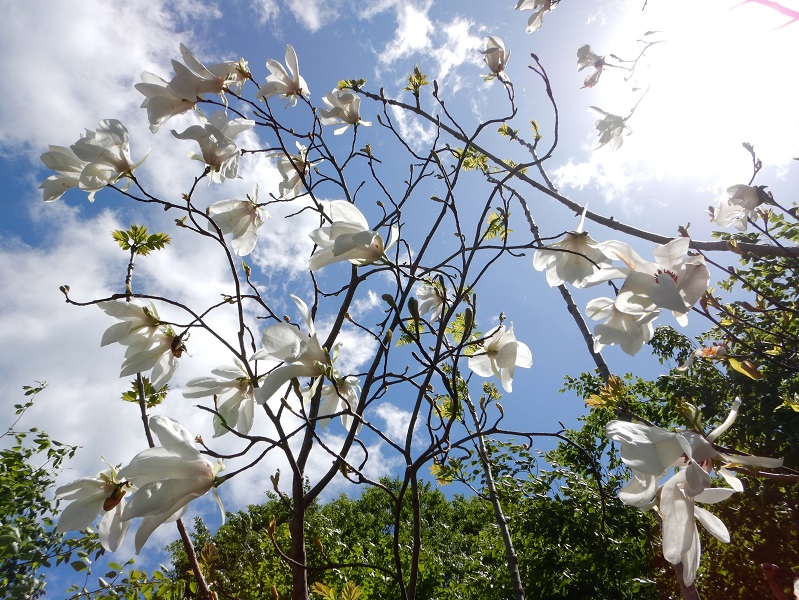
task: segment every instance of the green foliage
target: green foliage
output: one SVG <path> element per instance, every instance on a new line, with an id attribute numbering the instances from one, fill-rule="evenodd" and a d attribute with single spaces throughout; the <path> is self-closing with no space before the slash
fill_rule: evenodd
<path id="1" fill-rule="evenodd" d="M 124 401 L 139 404 L 140 394 L 143 394 L 147 409 L 152 408 L 162 403 L 166 397 L 168 390 L 168 385 L 164 385 L 160 390 L 156 390 L 150 382 L 149 378 L 145 376 L 141 376 L 141 390 L 138 379 L 131 381 L 131 389 L 122 393 L 121 398 Z"/>
<path id="2" fill-rule="evenodd" d="M 34 428 L 20 432 L 14 428 L 26 411 L 32 407 L 36 396 L 48 386 L 44 381 L 34 386 L 24 386 L 24 395 L 29 399 L 24 403 L 15 405 L 16 421 L 0 438 L 11 442 L 10 446 L 0 451 L 0 597 L 26 599 L 39 597 L 44 593 L 45 581 L 43 571 L 56 564 L 70 561 L 73 548 L 81 548 L 80 565 L 85 565 L 90 553 L 99 551 L 91 536 L 65 541 L 63 534 L 55 532 L 53 517 L 58 511 L 58 502 L 48 493 L 65 461 L 74 455 L 76 448 L 51 439 L 47 433 Z"/>
<path id="3" fill-rule="evenodd" d="M 339 81 L 337 85 L 338 89 L 344 90 L 348 89 L 357 90 L 365 85 L 367 80 L 363 78 L 357 79 L 347 79 Z"/>
<path id="4" fill-rule="evenodd" d="M 507 227 L 510 217 L 510 213 L 491 212 L 487 218 L 487 226 L 482 238 L 483 240 L 487 240 L 499 238 L 504 241 L 512 230 Z"/>
<path id="5" fill-rule="evenodd" d="M 482 333 L 472 329 L 474 324 L 473 317 L 473 313 L 470 308 L 466 308 L 465 312 L 456 314 L 454 319 L 448 324 L 445 330 L 458 345 L 465 340 L 472 338 L 478 339 L 482 337 Z M 468 355 L 473 354 L 478 348 L 470 346 L 465 348 L 464 354 Z"/>
<path id="6" fill-rule="evenodd" d="M 421 86 L 430 85 L 426 75 L 421 72 L 418 66 L 415 66 L 413 72 L 408 79 L 408 85 L 403 89 L 406 91 L 411 91 L 418 99 Z"/>
<path id="7" fill-rule="evenodd" d="M 133 566 L 135 562 L 132 558 L 124 564 L 111 562 L 108 566 L 110 570 L 101 577 L 97 577 L 96 587 L 89 588 L 89 576 L 83 586 L 73 585 L 67 591 L 72 594 L 69 600 L 75 600 L 82 598 L 89 600 L 109 600 L 113 599 L 134 600 L 183 600 L 190 588 L 196 594 L 196 583 L 187 585 L 186 581 L 175 579 L 174 574 L 168 570 L 162 565 L 151 573 Z"/>
<path id="8" fill-rule="evenodd" d="M 460 148 L 456 148 L 454 151 L 456 158 L 462 161 L 462 168 L 466 170 L 478 170 L 484 173 L 490 173 L 489 169 L 488 156 L 481 153 L 472 146 L 469 146 L 465 151 Z"/>
<path id="9" fill-rule="evenodd" d="M 133 224 L 127 231 L 119 230 L 112 231 L 112 236 L 119 244 L 122 249 L 130 251 L 134 254 L 142 256 L 146 256 L 152 251 L 163 249 L 171 241 L 168 235 L 163 233 L 157 233 L 148 235 L 146 226 Z"/>
<path id="10" fill-rule="evenodd" d="M 361 592 L 357 585 L 351 582 L 344 583 L 340 595 L 337 595 L 336 590 L 320 582 L 317 582 L 311 586 L 311 591 L 324 600 L 359 600 L 361 597 Z"/>

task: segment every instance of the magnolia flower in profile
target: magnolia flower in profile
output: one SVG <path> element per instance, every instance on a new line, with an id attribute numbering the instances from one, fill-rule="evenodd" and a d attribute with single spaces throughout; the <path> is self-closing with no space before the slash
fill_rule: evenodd
<path id="1" fill-rule="evenodd" d="M 228 120 L 224 111 L 219 110 L 203 121 L 203 125 L 194 125 L 189 127 L 181 134 L 172 129 L 172 133 L 176 138 L 185 140 L 192 139 L 198 142 L 201 150 L 201 155 L 191 151 L 188 156 L 192 159 L 205 163 L 210 168 L 210 182 L 221 183 L 226 179 L 237 178 L 240 152 L 233 140 L 239 134 L 252 128 L 256 122 L 248 119 L 237 118 Z"/>
<path id="2" fill-rule="evenodd" d="M 151 533 L 162 524 L 180 518 L 190 501 L 203 495 L 214 487 L 217 474 L 224 468 L 221 460 L 214 465 L 204 458 L 196 448 L 192 434 L 176 421 L 166 416 L 157 415 L 149 418 L 149 426 L 162 446 L 147 449 L 135 456 L 128 465 L 119 471 L 118 476 L 133 483 L 138 489 L 122 512 L 122 520 L 127 521 L 139 517 L 144 517 L 135 537 L 136 554 L 138 554 Z"/>
<path id="3" fill-rule="evenodd" d="M 257 92 L 256 97 L 265 101 L 276 95 L 280 95 L 281 99 L 288 100 L 292 105 L 296 105 L 298 96 L 309 96 L 310 92 L 304 78 L 300 75 L 297 56 L 293 47 L 287 44 L 285 56 L 286 69 L 277 60 L 270 59 L 265 62 L 270 74 L 266 79 L 266 83 Z"/>
<path id="4" fill-rule="evenodd" d="M 42 162 L 49 168 L 56 171 L 56 175 L 49 176 L 39 187 L 43 192 L 43 200 L 48 203 L 57 200 L 68 190 L 79 186 L 81 174 L 87 162 L 78 158 L 72 149 L 60 146 L 50 145 L 49 151 L 41 155 Z"/>
<path id="5" fill-rule="evenodd" d="M 662 547 L 664 558 L 672 564 L 683 564 L 683 581 L 687 587 L 695 582 L 700 562 L 701 546 L 696 524 L 698 520 L 708 532 L 723 543 L 729 543 L 730 537 L 728 530 L 721 520 L 703 508 L 696 506 L 696 502 L 715 503 L 730 497 L 736 491 L 728 488 L 706 488 L 697 494 L 691 492 L 687 468 L 681 470 L 662 485 L 659 492 L 659 503 L 657 509 L 662 521 Z"/>
<path id="6" fill-rule="evenodd" d="M 601 248 L 601 244 L 593 239 L 583 230 L 585 217 L 585 210 L 576 231 L 566 233 L 563 240 L 536 251 L 533 256 L 533 265 L 535 269 L 540 271 L 545 270 L 548 284 L 553 288 L 567 282 L 579 288 L 584 286 L 589 277 L 599 270 L 610 265 L 611 261 L 605 254 Z"/>
<path id="7" fill-rule="evenodd" d="M 578 49 L 577 53 L 578 63 L 578 72 L 586 68 L 592 67 L 596 70 L 585 78 L 583 87 L 588 88 L 593 87 L 598 81 L 606 64 L 603 57 L 601 57 L 592 51 L 590 45 L 584 45 Z"/>
<path id="8" fill-rule="evenodd" d="M 43 199 L 47 202 L 57 200 L 69 189 L 76 187 L 89 193 L 88 200 L 93 201 L 96 193 L 110 184 L 116 183 L 120 178 L 129 177 L 138 166 L 146 159 L 147 155 L 137 162 L 133 162 L 130 156 L 128 131 L 121 122 L 115 119 L 106 119 L 99 123 L 96 131 L 87 130 L 76 143 L 69 148 L 51 145 L 49 151 L 41 156 L 43 162 L 58 173 L 48 178 L 40 187 L 43 191 Z"/>
<path id="9" fill-rule="evenodd" d="M 113 343 L 119 343 L 127 347 L 120 374 L 123 377 L 152 370 L 150 377 L 150 382 L 156 390 L 164 386 L 172 377 L 178 365 L 178 360 L 185 350 L 183 335 L 176 335 L 170 326 L 161 324 L 155 307 L 152 303 L 145 307 L 132 302 L 116 300 L 97 304 L 107 314 L 121 321 L 113 325 L 104 332 L 101 342 L 101 347 Z"/>
<path id="10" fill-rule="evenodd" d="M 125 346 L 150 347 L 154 342 L 154 336 L 158 332 L 160 324 L 159 316 L 155 306 L 151 303 L 147 306 L 143 306 L 133 301 L 129 302 L 121 300 L 113 300 L 98 303 L 98 307 L 106 313 L 120 321 L 106 329 L 101 340 L 101 347 L 114 343 L 119 343 Z"/>
<path id="11" fill-rule="evenodd" d="M 630 313 L 619 311 L 615 305 L 615 300 L 605 297 L 590 300 L 586 308 L 586 315 L 593 320 L 605 320 L 603 324 L 597 325 L 594 330 L 593 341 L 594 352 L 600 353 L 606 346 L 619 345 L 625 353 L 631 356 L 636 355 L 643 345 L 651 340 L 654 334 L 653 322 L 659 315 L 659 310 Z"/>
<path id="12" fill-rule="evenodd" d="M 90 192 L 90 200 L 94 194 L 109 184 L 114 183 L 121 177 L 131 175 L 135 169 L 146 159 L 146 154 L 142 159 L 135 163 L 131 159 L 129 147 L 129 132 L 122 123 L 115 119 L 108 119 L 100 122 L 96 131 L 87 130 L 80 140 L 71 146 L 72 150 L 79 159 L 88 162 L 81 173 L 79 187 L 83 190 Z"/>
<path id="13" fill-rule="evenodd" d="M 620 148 L 623 142 L 623 136 L 631 133 L 630 129 L 626 124 L 626 119 L 614 114 L 608 113 L 592 105 L 590 108 L 602 116 L 595 124 L 599 137 L 597 148 L 609 144 L 613 150 Z"/>
<path id="14" fill-rule="evenodd" d="M 125 506 L 124 496 L 131 486 L 119 478 L 116 469 L 112 467 L 94 477 L 85 477 L 55 489 L 55 496 L 70 503 L 60 514 L 56 530 L 60 532 L 69 531 L 81 531 L 90 525 L 100 513 L 104 513 L 98 528 L 99 539 L 103 548 L 112 552 L 119 547 L 129 526 L 129 522 L 122 522 L 121 516 Z"/>
<path id="15" fill-rule="evenodd" d="M 149 379 L 154 389 L 159 390 L 170 381 L 178 365 L 178 360 L 186 350 L 183 335 L 177 335 L 170 326 L 162 326 L 151 338 L 152 346 L 130 345 L 126 351 L 119 377 L 123 377 L 150 371 Z"/>
<path id="16" fill-rule="evenodd" d="M 756 219 L 758 207 L 769 199 L 763 187 L 754 187 L 742 184 L 738 184 L 727 188 L 728 198 L 720 201 L 716 207 L 711 209 L 711 220 L 721 227 L 732 225 L 740 231 L 745 231 L 748 226 L 748 221 Z"/>
<path id="17" fill-rule="evenodd" d="M 344 124 L 344 126 L 339 128 L 334 131 L 334 135 L 339 135 L 345 132 L 349 127 L 358 125 L 371 126 L 371 122 L 367 122 L 362 120 L 359 113 L 360 105 L 360 97 L 351 91 L 337 88 L 326 94 L 322 101 L 329 108 L 325 109 L 319 109 L 320 120 L 322 124 L 327 125 Z"/>
<path id="18" fill-rule="evenodd" d="M 609 438 L 621 444 L 621 459 L 632 470 L 633 478 L 619 492 L 619 498 L 623 503 L 641 508 L 650 508 L 656 498 L 658 481 L 672 468 L 683 467 L 685 474 L 684 488 L 694 497 L 710 486 L 709 472 L 715 459 L 723 464 L 757 466 L 767 468 L 779 468 L 783 459 L 722 453 L 712 444 L 731 427 L 739 414 L 741 403 L 740 399 L 736 398 L 726 419 L 717 427 L 705 435 L 692 431 L 671 431 L 658 427 L 624 421 L 613 420 L 606 425 L 606 433 Z M 721 466 L 717 471 L 732 487 L 734 491 L 741 491 L 743 487 L 734 475 Z"/>
<path id="19" fill-rule="evenodd" d="M 382 236 L 371 229 L 362 213 L 352 204 L 342 199 L 325 203 L 324 213 L 330 224 L 321 227 L 311 232 L 310 237 L 318 246 L 311 258 L 308 265 L 309 270 L 314 271 L 333 263 L 346 260 L 358 266 L 370 264 L 380 259 L 392 244 L 396 235 L 396 227 L 392 226 L 389 244 L 385 246 Z"/>
<path id="20" fill-rule="evenodd" d="M 303 193 L 305 182 L 310 174 L 311 167 L 321 161 L 310 162 L 307 158 L 308 148 L 298 142 L 295 142 L 298 149 L 298 154 L 280 154 L 277 163 L 277 167 L 282 179 L 279 185 L 279 192 L 281 197 L 287 199 L 291 199 L 296 197 Z"/>
<path id="21" fill-rule="evenodd" d="M 304 334 L 297 328 L 285 322 L 276 323 L 266 328 L 261 335 L 263 348 L 252 356 L 253 360 L 273 359 L 285 363 L 268 374 L 261 385 L 254 392 L 258 404 L 264 404 L 283 386 L 294 378 L 303 377 L 320 377 L 332 369 L 332 361 L 318 340 L 315 328 L 310 311 L 304 301 L 292 294 L 293 299 L 305 321 L 308 333 Z"/>
<path id="22" fill-rule="evenodd" d="M 528 21 L 526 32 L 529 33 L 536 31 L 542 26 L 544 14 L 552 10 L 552 0 L 518 0 L 515 10 L 534 10 Z"/>
<path id="23" fill-rule="evenodd" d="M 246 62 L 242 60 L 236 62 L 228 61 L 212 65 L 207 67 L 192 54 L 185 45 L 181 44 L 180 49 L 185 65 L 175 60 L 171 62 L 176 75 L 168 83 L 160 77 L 147 71 L 143 72 L 141 76 L 142 82 L 133 86 L 146 97 L 141 106 L 147 110 L 151 130 L 154 134 L 163 123 L 173 116 L 189 111 L 207 94 L 220 94 L 224 98 L 224 90 L 230 90 L 239 93 L 244 82 L 250 75 Z"/>
<path id="24" fill-rule="evenodd" d="M 185 65 L 177 61 L 171 61 L 176 75 L 168 84 L 169 89 L 181 98 L 198 100 L 203 98 L 206 94 L 222 94 L 226 90 L 232 90 L 239 93 L 248 74 L 246 62 L 241 61 L 237 62 L 229 61 L 212 65 L 207 67 L 194 56 L 185 45 L 181 44 L 180 49 Z"/>
<path id="25" fill-rule="evenodd" d="M 269 216 L 266 209 L 258 205 L 258 185 L 256 184 L 253 191 L 252 196 L 248 195 L 246 200 L 225 200 L 215 203 L 208 208 L 208 215 L 223 234 L 232 234 L 231 245 L 235 254 L 239 256 L 245 256 L 251 253 L 257 243 L 257 231 Z"/>
<path id="26" fill-rule="evenodd" d="M 487 333 L 478 349 L 468 360 L 468 366 L 475 374 L 481 377 L 490 377 L 494 375 L 500 378 L 503 389 L 507 392 L 512 392 L 512 383 L 516 367 L 528 368 L 532 367 L 532 355 L 528 346 L 522 342 L 516 340 L 512 322 L 507 329 L 502 325 L 497 326 Z"/>
<path id="27" fill-rule="evenodd" d="M 508 81 L 507 75 L 504 72 L 511 54 L 510 50 L 506 52 L 504 43 L 500 38 L 493 36 L 488 36 L 484 38 L 484 48 L 483 52 L 485 62 L 489 69 L 490 73 L 485 78 L 486 82 L 492 80 L 496 77 L 502 81 Z"/>
<path id="28" fill-rule="evenodd" d="M 215 368 L 210 372 L 216 377 L 201 377 L 192 379 L 187 382 L 183 390 L 184 397 L 193 399 L 214 396 L 217 404 L 216 409 L 219 414 L 215 416 L 213 422 L 215 438 L 228 433 L 229 429 L 234 429 L 240 433 L 247 434 L 251 430 L 254 418 L 254 389 L 251 379 L 243 365 L 237 361 L 234 367 L 226 365 Z"/>
<path id="29" fill-rule="evenodd" d="M 439 319 L 445 306 L 445 296 L 444 292 L 439 286 L 435 285 L 424 284 L 416 290 L 415 294 L 419 302 L 418 310 L 420 315 L 424 315 L 430 312 L 430 322 Z"/>
<path id="30" fill-rule="evenodd" d="M 169 83 L 160 77 L 145 70 L 141 75 L 142 82 L 133 86 L 146 97 L 140 106 L 146 109 L 151 132 L 156 133 L 161 125 L 172 117 L 192 110 L 196 103 L 196 98 L 183 98 L 169 87 Z"/>
<path id="31" fill-rule="evenodd" d="M 358 405 L 361 391 L 358 378 L 351 376 L 335 378 L 335 383 L 328 383 L 323 386 L 321 392 L 321 400 L 318 415 L 318 423 L 320 428 L 324 430 L 334 415 L 340 416 L 342 424 L 346 430 L 350 431 L 356 420 L 354 415 Z M 308 401 L 313 395 L 317 386 L 313 385 L 304 390 L 304 398 Z M 357 433 L 361 430 L 362 422 L 358 418 Z"/>

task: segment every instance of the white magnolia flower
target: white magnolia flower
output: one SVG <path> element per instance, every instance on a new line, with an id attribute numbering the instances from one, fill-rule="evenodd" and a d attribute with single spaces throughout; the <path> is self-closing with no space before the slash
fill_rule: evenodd
<path id="1" fill-rule="evenodd" d="M 187 47 L 181 44 L 180 49 L 185 65 L 173 59 L 172 63 L 175 75 L 171 81 L 167 82 L 160 77 L 147 71 L 143 72 L 141 76 L 142 82 L 133 86 L 146 97 L 140 107 L 146 108 L 151 131 L 156 132 L 164 122 L 173 116 L 184 113 L 194 108 L 196 102 L 209 93 L 222 95 L 224 99 L 224 90 L 233 90 L 238 94 L 249 72 L 245 61 L 234 62 L 228 61 L 207 67 L 197 60 Z"/>
<path id="2" fill-rule="evenodd" d="M 592 105 L 590 108 L 602 116 L 595 124 L 599 137 L 597 149 L 609 143 L 614 151 L 623 144 L 623 135 L 629 135 L 630 129 L 626 124 L 626 119 L 614 114 L 608 113 Z"/>
<path id="3" fill-rule="evenodd" d="M 744 455 L 723 454 L 712 445 L 734 422 L 740 410 L 741 400 L 736 399 L 728 416 L 723 423 L 704 436 L 693 431 L 671 431 L 658 427 L 624 421 L 610 421 L 606 427 L 606 433 L 610 439 L 621 443 L 621 459 L 633 472 L 633 479 L 619 491 L 619 498 L 623 503 L 647 509 L 654 502 L 658 482 L 671 468 L 686 467 L 684 488 L 694 495 L 701 493 L 710 483 L 709 466 L 714 459 L 728 465 L 747 465 L 778 469 L 782 464 L 782 459 Z M 739 481 L 722 466 L 716 470 L 737 492 L 743 489 Z"/>
<path id="4" fill-rule="evenodd" d="M 545 270 L 548 284 L 553 288 L 567 282 L 579 288 L 584 286 L 589 277 L 599 270 L 610 265 L 612 261 L 605 254 L 601 248 L 601 244 L 590 237 L 583 229 L 585 216 L 585 211 L 576 231 L 566 233 L 563 240 L 536 251 L 533 256 L 533 265 L 535 269 L 540 271 Z"/>
<path id="5" fill-rule="evenodd" d="M 178 335 L 168 326 L 160 328 L 151 338 L 152 346 L 143 346 L 139 344 L 129 345 L 120 372 L 120 378 L 150 371 L 149 379 L 152 386 L 158 390 L 168 383 L 171 379 L 178 366 L 178 360 L 186 349 L 182 335 Z"/>
<path id="6" fill-rule="evenodd" d="M 430 322 L 439 319 L 445 307 L 445 297 L 442 289 L 435 285 L 424 284 L 416 290 L 415 294 L 419 302 L 419 315 L 424 315 L 430 312 Z"/>
<path id="7" fill-rule="evenodd" d="M 658 509 L 662 522 L 662 547 L 664 558 L 672 564 L 683 564 L 683 581 L 688 587 L 695 582 L 700 562 L 701 546 L 696 524 L 697 519 L 709 533 L 723 543 L 729 543 L 730 535 L 722 521 L 703 508 L 696 506 L 695 502 L 715 503 L 726 499 L 736 491 L 728 488 L 706 488 L 697 494 L 691 493 L 687 468 L 681 470 L 661 486 Z"/>
<path id="8" fill-rule="evenodd" d="M 584 45 L 578 49 L 577 53 L 578 63 L 578 71 L 591 67 L 595 68 L 594 72 L 587 76 L 584 82 L 584 88 L 589 88 L 594 86 L 598 81 L 605 66 L 604 57 L 601 57 L 592 51 L 590 45 Z"/>
<path id="9" fill-rule="evenodd" d="M 536 31 L 542 26 L 544 14 L 552 10 L 552 0 L 518 0 L 515 10 L 534 10 L 528 21 L 526 32 L 529 33 Z"/>
<path id="10" fill-rule="evenodd" d="M 79 159 L 87 162 L 81 173 L 79 185 L 80 189 L 90 192 L 89 197 L 91 201 L 96 192 L 102 189 L 107 185 L 114 183 L 121 177 L 129 175 L 146 159 L 147 155 L 135 163 L 131 160 L 129 145 L 129 132 L 122 123 L 115 119 L 108 119 L 100 122 L 96 131 L 87 130 L 80 140 L 71 146 L 72 150 Z"/>
<path id="11" fill-rule="evenodd" d="M 516 340 L 513 329 L 513 323 L 506 329 L 504 325 L 496 326 L 486 334 L 480 348 L 468 359 L 468 366 L 475 374 L 481 377 L 490 377 L 494 375 L 500 378 L 503 389 L 507 392 L 512 392 L 512 383 L 514 375 L 515 367 L 530 368 L 532 364 L 532 355 L 528 346 L 522 342 Z"/>
<path id="12" fill-rule="evenodd" d="M 283 321 L 269 326 L 262 333 L 263 348 L 252 356 L 252 360 L 274 359 L 285 363 L 267 375 L 260 387 L 255 390 L 255 398 L 259 404 L 264 404 L 283 386 L 295 377 L 318 377 L 324 375 L 332 366 L 332 361 L 318 340 L 314 324 L 308 306 L 299 298 L 293 295 L 291 297 L 297 306 L 306 324 L 308 335 L 301 332 L 295 327 Z"/>
<path id="13" fill-rule="evenodd" d="M 147 155 L 137 162 L 133 162 L 130 156 L 128 131 L 121 122 L 115 119 L 108 119 L 100 122 L 96 131 L 87 130 L 76 143 L 69 148 L 58 146 L 50 146 L 48 151 L 40 156 L 46 166 L 56 171 L 58 175 L 52 175 L 40 185 L 44 201 L 49 202 L 59 199 L 68 189 L 77 187 L 89 193 L 88 200 L 93 201 L 96 193 L 110 184 L 116 183 L 120 178 L 130 176 L 137 167 L 146 159 Z"/>
<path id="14" fill-rule="evenodd" d="M 605 323 L 596 326 L 594 331 L 593 344 L 594 352 L 600 353 L 606 346 L 619 345 L 626 354 L 634 356 L 642 347 L 646 343 L 652 339 L 654 332 L 653 322 L 659 314 L 659 310 L 629 313 L 618 310 L 613 299 L 602 297 L 590 301 L 586 308 L 586 315 L 593 320 L 605 320 Z"/>
<path id="15" fill-rule="evenodd" d="M 124 509 L 122 515 L 123 521 L 144 517 L 135 537 L 136 554 L 138 554 L 151 533 L 162 524 L 180 518 L 190 501 L 205 494 L 214 486 L 216 474 L 224 468 L 221 461 L 214 465 L 204 458 L 196 448 L 192 434 L 176 421 L 168 417 L 158 415 L 149 418 L 149 426 L 160 442 L 162 446 L 147 449 L 137 455 L 127 466 L 120 470 L 118 476 L 132 482 L 138 489 Z"/>
<path id="16" fill-rule="evenodd" d="M 70 503 L 61 513 L 56 529 L 61 532 L 82 530 L 89 526 L 100 513 L 104 513 L 98 528 L 99 539 L 104 549 L 113 552 L 119 547 L 129 526 L 129 522 L 122 522 L 121 516 L 125 506 L 124 497 L 130 486 L 117 476 L 116 469 L 112 468 L 92 477 L 82 478 L 56 489 L 55 496 Z"/>
<path id="17" fill-rule="evenodd" d="M 57 172 L 57 175 L 51 175 L 38 187 L 43 190 L 43 200 L 48 203 L 57 200 L 68 190 L 79 186 L 81 173 L 88 163 L 78 158 L 72 149 L 60 146 L 50 145 L 49 151 L 41 155 L 42 162 L 49 168 Z"/>
<path id="18" fill-rule="evenodd" d="M 318 415 L 318 423 L 321 429 L 325 429 L 333 416 L 339 414 L 342 424 L 346 430 L 350 431 L 356 420 L 355 413 L 358 406 L 361 391 L 358 378 L 351 376 L 345 377 L 336 377 L 336 384 L 330 383 L 323 385 L 321 392 L 321 400 Z M 310 386 L 305 394 L 307 400 L 313 395 L 314 386 Z M 363 423 L 358 418 L 357 431 L 359 432 Z"/>
<path id="19" fill-rule="evenodd" d="M 238 134 L 252 128 L 256 122 L 251 120 L 238 118 L 228 120 L 224 111 L 218 110 L 204 121 L 203 125 L 194 125 L 189 127 L 181 134 L 172 129 L 172 134 L 179 139 L 192 139 L 198 142 L 201 150 L 201 155 L 191 151 L 188 156 L 193 159 L 205 163 L 210 169 L 210 181 L 220 183 L 226 179 L 237 178 L 240 152 L 233 140 Z"/>
<path id="20" fill-rule="evenodd" d="M 201 377 L 192 379 L 187 382 L 183 390 L 183 396 L 191 399 L 213 396 L 218 404 L 217 409 L 220 416 L 215 416 L 213 421 L 215 438 L 228 433 L 230 427 L 240 433 L 247 434 L 251 430 L 254 418 L 254 390 L 251 379 L 243 366 L 237 361 L 235 366 L 224 365 L 216 368 L 210 372 L 217 377 Z M 223 425 L 222 418 L 227 426 Z"/>
<path id="21" fill-rule="evenodd" d="M 622 249 L 618 257 L 623 259 L 631 269 L 616 299 L 616 307 L 625 312 L 634 313 L 662 308 L 671 310 L 680 324 L 684 325 L 688 321 L 685 315 L 699 300 L 707 290 L 710 279 L 710 275 L 703 256 L 689 254 L 690 238 L 682 237 L 655 248 L 653 252 L 655 262 L 644 261 L 629 247 Z M 621 247 L 617 242 L 610 250 L 614 249 L 618 252 Z"/>
<path id="22" fill-rule="evenodd" d="M 225 200 L 215 203 L 208 208 L 208 215 L 224 234 L 232 234 L 231 245 L 236 255 L 245 256 L 252 252 L 257 242 L 257 231 L 269 216 L 267 210 L 258 204 L 258 184 L 255 185 L 252 196 L 247 196 L 247 200 Z"/>
<path id="23" fill-rule="evenodd" d="M 158 312 L 152 302 L 147 306 L 143 306 L 133 301 L 129 302 L 121 300 L 114 300 L 99 303 L 98 307 L 106 313 L 120 321 L 106 329 L 101 340 L 101 347 L 114 343 L 119 343 L 125 346 L 150 347 L 155 343 L 155 336 L 159 330 L 160 322 Z"/>
<path id="24" fill-rule="evenodd" d="M 239 93 L 246 78 L 246 63 L 228 61 L 207 67 L 194 56 L 185 45 L 181 44 L 180 49 L 185 65 L 177 61 L 171 61 L 176 75 L 168 84 L 169 89 L 179 97 L 190 100 L 202 99 L 207 94 L 223 94 L 224 90 L 231 89 Z"/>
<path id="25" fill-rule="evenodd" d="M 280 95 L 281 99 L 288 100 L 295 106 L 298 96 L 309 96 L 310 92 L 304 78 L 300 75 L 297 56 L 293 47 L 287 44 L 285 56 L 286 70 L 277 60 L 270 59 L 265 62 L 271 74 L 266 78 L 266 82 L 257 92 L 256 97 L 265 101 L 275 95 Z"/>
<path id="26" fill-rule="evenodd" d="M 488 36 L 484 38 L 484 48 L 483 52 L 485 62 L 489 69 L 490 73 L 484 78 L 488 81 L 497 78 L 504 81 L 508 80 L 507 76 L 504 72 L 512 52 L 506 51 L 504 43 L 501 39 L 495 36 Z"/>
<path id="27" fill-rule="evenodd" d="M 367 122 L 362 120 L 359 113 L 360 105 L 360 98 L 354 92 L 336 88 L 330 92 L 323 98 L 323 102 L 329 109 L 319 109 L 320 120 L 323 125 L 333 125 L 342 123 L 345 125 L 333 131 L 335 135 L 339 135 L 345 132 L 349 127 L 358 125 L 371 126 L 371 122 Z"/>
<path id="28" fill-rule="evenodd" d="M 711 209 L 712 221 L 722 228 L 733 224 L 740 231 L 746 231 L 749 220 L 754 220 L 757 215 L 757 208 L 767 200 L 767 194 L 760 188 L 739 184 L 727 188 L 728 198 L 720 201 L 715 208 Z"/>
<path id="29" fill-rule="evenodd" d="M 308 265 L 309 270 L 314 271 L 335 262 L 348 260 L 353 264 L 360 266 L 373 263 L 381 258 L 396 238 L 396 227 L 391 227 L 389 245 L 385 246 L 382 236 L 371 229 L 362 213 L 352 204 L 343 200 L 326 202 L 324 212 L 330 223 L 311 232 L 310 237 L 318 246 L 311 258 Z"/>
<path id="30" fill-rule="evenodd" d="M 280 154 L 278 158 L 277 167 L 283 179 L 279 185 L 279 193 L 282 198 L 291 199 L 296 197 L 303 193 L 303 189 L 309 175 L 310 175 L 311 167 L 321 161 L 310 162 L 307 158 L 308 148 L 298 142 L 295 142 L 298 149 L 298 154 Z"/>
<path id="31" fill-rule="evenodd" d="M 183 98 L 171 89 L 168 82 L 151 72 L 145 71 L 141 75 L 142 82 L 133 86 L 146 97 L 139 107 L 146 108 L 150 129 L 153 133 L 157 132 L 161 125 L 173 116 L 185 113 L 193 109 L 196 103 L 196 98 Z"/>

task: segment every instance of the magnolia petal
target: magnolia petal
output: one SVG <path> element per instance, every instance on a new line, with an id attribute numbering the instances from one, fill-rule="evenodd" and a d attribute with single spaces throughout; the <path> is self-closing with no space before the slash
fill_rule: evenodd
<path id="1" fill-rule="evenodd" d="M 79 531 L 89 526 L 103 509 L 103 504 L 110 492 L 106 492 L 98 491 L 91 495 L 76 499 L 69 504 L 61 513 L 57 527 L 57 531 Z"/>
<path id="2" fill-rule="evenodd" d="M 696 518 L 710 534 L 723 543 L 730 543 L 730 535 L 728 530 L 722 521 L 714 515 L 701 507 L 695 506 L 694 509 L 694 515 Z"/>
<path id="3" fill-rule="evenodd" d="M 171 515 L 156 515 L 144 518 L 138 528 L 135 538 L 135 544 L 136 554 L 138 555 L 151 534 L 161 525 L 167 522 L 175 521 L 185 513 L 187 506 L 184 506 Z"/>
<path id="4" fill-rule="evenodd" d="M 484 353 L 477 353 L 469 357 L 468 364 L 469 369 L 473 371 L 477 375 L 483 377 L 490 377 L 494 375 L 494 368 L 490 357 Z"/>
<path id="5" fill-rule="evenodd" d="M 124 538 L 127 531 L 130 525 L 130 521 L 122 521 L 121 517 L 126 502 L 123 500 L 111 510 L 106 513 L 100 522 L 98 528 L 98 534 L 102 547 L 110 552 L 116 551 Z"/>
<path id="6" fill-rule="evenodd" d="M 694 500 L 707 504 L 713 504 L 724 500 L 728 498 L 737 491 L 735 489 L 725 488 L 708 488 L 698 494 L 694 497 Z"/>
<path id="7" fill-rule="evenodd" d="M 194 436 L 188 430 L 175 420 L 169 417 L 161 415 L 154 415 L 149 420 L 149 425 L 151 430 L 157 437 L 162 446 L 173 454 L 189 460 L 194 460 L 200 455 L 195 446 Z"/>
<path id="8" fill-rule="evenodd" d="M 255 389 L 255 397 L 257 402 L 262 405 L 269 401 L 280 389 L 292 379 L 297 377 L 321 375 L 320 369 L 301 364 L 289 364 L 280 367 L 271 372 L 264 380 L 261 386 Z"/>
<path id="9" fill-rule="evenodd" d="M 656 495 L 657 489 L 658 477 L 637 472 L 633 472 L 634 477 L 623 487 L 618 491 L 618 496 L 622 503 L 642 509 L 647 509 L 652 507 Z"/>
<path id="10" fill-rule="evenodd" d="M 696 529 L 693 514 L 693 502 L 688 500 L 677 485 L 677 474 L 672 479 L 662 486 L 659 508 L 662 519 L 662 546 L 664 558 L 672 564 L 679 564 L 682 560 L 683 554 L 690 549 Z"/>

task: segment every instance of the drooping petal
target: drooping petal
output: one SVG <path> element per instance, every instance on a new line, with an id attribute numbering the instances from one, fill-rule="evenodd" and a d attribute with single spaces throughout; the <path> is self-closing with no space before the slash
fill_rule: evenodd
<path id="1" fill-rule="evenodd" d="M 131 521 L 122 521 L 122 513 L 126 502 L 123 500 L 104 515 L 98 526 L 98 534 L 101 544 L 107 551 L 112 552 L 116 551 L 121 543 L 130 525 Z"/>

